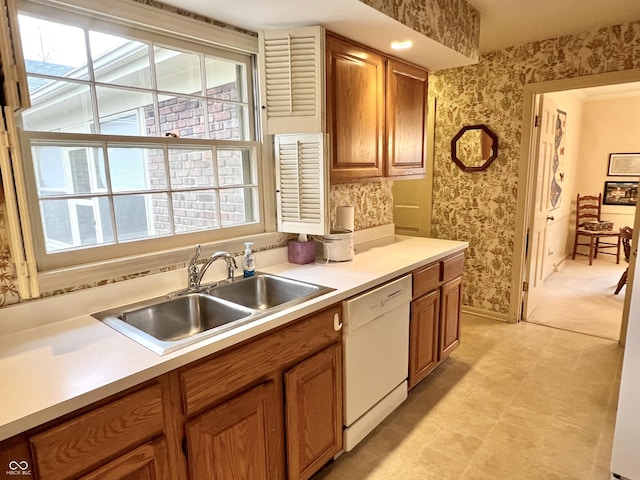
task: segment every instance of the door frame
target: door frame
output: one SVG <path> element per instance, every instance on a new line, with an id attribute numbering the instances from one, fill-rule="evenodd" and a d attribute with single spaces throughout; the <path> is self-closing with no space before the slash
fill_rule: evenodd
<path id="1" fill-rule="evenodd" d="M 632 69 L 623 71 L 534 83 L 524 85 L 523 104 L 523 110 L 518 177 L 518 184 L 525 187 L 517 189 L 515 236 L 509 312 L 509 321 L 516 323 L 522 319 L 522 311 L 525 293 L 523 289 L 523 283 L 528 276 L 526 255 L 527 233 L 531 227 L 533 204 L 536 160 L 535 155 L 535 148 L 536 136 L 534 122 L 539 95 L 554 92 L 640 81 L 640 69 Z M 624 312 L 622 322 L 622 328 L 625 332 L 628 319 L 628 312 Z"/>

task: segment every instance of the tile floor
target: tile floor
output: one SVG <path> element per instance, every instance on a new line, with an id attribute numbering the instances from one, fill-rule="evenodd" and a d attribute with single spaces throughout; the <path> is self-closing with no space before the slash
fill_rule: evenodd
<path id="1" fill-rule="evenodd" d="M 614 341 L 528 323 L 512 324 L 489 320 L 462 319 L 462 344 L 440 367 L 410 392 L 408 399 L 351 452 L 344 454 L 315 475 L 312 480 L 427 480 L 434 479 L 487 480 L 545 479 L 609 480 L 609 465 L 623 350 Z"/>
<path id="2" fill-rule="evenodd" d="M 544 282 L 542 300 L 527 320 L 530 322 L 615 340 L 619 339 L 626 285 L 617 296 L 613 293 L 622 274 L 627 267 L 627 263 L 622 259 L 620 264 L 615 264 L 615 258 L 599 257 L 589 266 L 587 257 L 577 257 L 575 261 L 568 258 L 560 270 L 551 274 Z"/>

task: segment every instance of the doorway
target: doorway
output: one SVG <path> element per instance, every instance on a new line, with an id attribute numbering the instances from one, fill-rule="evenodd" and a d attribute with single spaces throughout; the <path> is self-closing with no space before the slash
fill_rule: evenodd
<path id="1" fill-rule="evenodd" d="M 591 267 L 585 257 L 571 258 L 575 219 L 575 194 L 596 194 L 603 191 L 605 181 L 618 179 L 607 175 L 608 154 L 621 150 L 640 151 L 640 145 L 632 145 L 636 135 L 628 135 L 630 140 L 625 144 L 623 139 L 611 139 L 610 145 L 602 145 L 602 139 L 594 139 L 593 131 L 606 130 L 607 120 L 599 115 L 597 106 L 617 101 L 625 105 L 640 101 L 640 85 L 622 85 L 640 79 L 640 74 L 635 71 L 623 76 L 600 75 L 527 86 L 525 98 L 529 103 L 525 103 L 525 114 L 521 155 L 521 173 L 525 169 L 526 175 L 519 177 L 527 180 L 526 192 L 518 192 L 518 207 L 523 208 L 521 193 L 525 197 L 527 207 L 522 225 L 523 243 L 520 247 L 524 253 L 527 229 L 529 233 L 529 248 L 535 247 L 544 253 L 544 261 L 548 263 L 537 295 L 540 299 L 539 307 L 526 310 L 527 293 L 521 292 L 518 306 L 521 310 L 514 318 L 618 340 L 623 314 L 625 289 L 617 296 L 612 295 L 618 280 L 626 266 L 624 258 L 618 266 L 610 257 L 598 258 Z M 537 140 L 533 127 L 533 119 L 543 98 L 548 98 L 559 104 L 558 110 L 570 110 L 564 113 L 568 122 L 575 121 L 568 133 L 574 137 L 571 145 L 566 145 L 576 163 L 573 167 L 565 165 L 563 191 L 564 208 L 545 213 L 553 221 L 564 234 L 564 238 L 547 239 L 543 248 L 535 243 L 531 236 L 534 221 L 535 197 L 540 183 L 549 181 L 548 173 L 542 181 L 535 164 L 541 161 L 542 155 L 537 155 Z M 615 222 L 616 228 L 626 225 L 633 226 L 634 207 L 615 208 L 604 205 L 602 218 Z M 528 278 L 528 272 L 537 265 L 535 260 L 523 257 L 520 266 L 514 261 L 514 270 L 519 270 L 518 284 Z M 570 101 L 567 109 L 566 102 L 567 97 L 576 96 L 580 103 L 590 106 L 584 110 L 596 110 L 586 115 Z M 575 143 L 576 129 L 587 129 L 588 139 Z M 605 91 L 592 88 L 615 83 L 615 87 Z M 630 109 L 640 122 L 640 115 L 630 104 Z M 621 177 L 622 180 L 638 181 L 638 177 Z M 592 118 L 600 119 L 602 123 L 594 127 Z M 630 128 L 637 132 L 637 125 Z M 532 119 L 527 123 L 528 114 Z M 530 158 L 538 160 L 529 162 Z"/>

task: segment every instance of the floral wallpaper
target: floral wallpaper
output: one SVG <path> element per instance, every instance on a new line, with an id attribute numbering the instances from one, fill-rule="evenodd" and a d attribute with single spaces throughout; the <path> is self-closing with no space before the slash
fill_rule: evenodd
<path id="1" fill-rule="evenodd" d="M 330 191 L 330 215 L 332 227 L 336 214 L 337 206 L 354 206 L 354 230 L 360 230 L 386 224 L 393 223 L 393 208 L 392 181 L 383 180 L 378 182 L 332 185 Z"/>
<path id="2" fill-rule="evenodd" d="M 18 302 L 19 298 L 16 285 L 13 278 L 12 261 L 9 244 L 8 231 L 8 227 L 6 223 L 6 211 L 1 181 L 0 183 L 0 306 L 7 305 Z"/>
<path id="3" fill-rule="evenodd" d="M 477 60 L 479 56 L 480 13 L 465 0 L 359 0 L 431 39 L 456 51 L 472 60 Z"/>
<path id="4" fill-rule="evenodd" d="M 513 260 L 516 214 L 516 197 L 519 184 L 518 170 L 525 84 L 640 68 L 640 21 L 591 31 L 584 34 L 565 36 L 518 46 L 483 54 L 478 64 L 430 74 L 430 94 L 437 102 L 433 196 L 432 233 L 435 237 L 470 241 L 465 270 L 464 304 L 502 314 L 508 313 L 511 292 L 510 287 Z M 498 157 L 486 171 L 467 173 L 461 171 L 450 159 L 450 140 L 462 126 L 484 123 L 498 135 L 500 147 Z"/>

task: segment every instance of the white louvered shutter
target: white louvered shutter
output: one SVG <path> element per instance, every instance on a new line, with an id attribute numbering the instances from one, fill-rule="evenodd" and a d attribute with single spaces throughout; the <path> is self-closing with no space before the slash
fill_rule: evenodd
<path id="1" fill-rule="evenodd" d="M 327 203 L 328 199 L 327 174 L 327 168 L 325 162 L 325 143 L 323 134 L 305 134 L 301 135 L 275 135 L 275 151 L 277 183 L 278 230 L 282 232 L 322 235 L 328 233 Z"/>
<path id="2" fill-rule="evenodd" d="M 325 67 L 324 44 L 324 28 L 319 26 L 294 29 L 266 31 L 260 31 L 259 36 L 260 56 L 261 103 L 266 134 L 307 133 L 320 133 L 324 131 L 324 83 Z"/>

